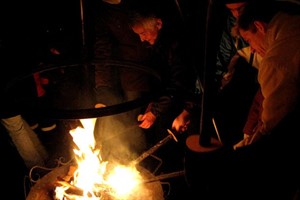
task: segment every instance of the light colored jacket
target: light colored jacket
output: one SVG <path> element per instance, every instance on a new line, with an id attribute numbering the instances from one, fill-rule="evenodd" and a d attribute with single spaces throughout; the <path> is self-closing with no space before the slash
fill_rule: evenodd
<path id="1" fill-rule="evenodd" d="M 283 118 L 285 118 L 288 114 L 294 110 L 299 101 L 300 85 L 300 16 L 298 15 L 293 16 L 283 13 L 278 13 L 273 18 L 269 24 L 266 36 L 266 53 L 259 66 L 258 80 L 261 86 L 262 93 L 264 97 L 263 105 L 262 118 L 263 126 L 261 131 L 267 133 L 279 124 Z"/>

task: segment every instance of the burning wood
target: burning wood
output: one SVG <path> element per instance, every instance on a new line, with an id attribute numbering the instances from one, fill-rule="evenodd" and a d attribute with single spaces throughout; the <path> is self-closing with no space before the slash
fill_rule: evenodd
<path id="1" fill-rule="evenodd" d="M 77 200 L 81 199 L 100 200 L 112 200 L 116 199 L 133 200 L 147 199 L 158 200 L 163 200 L 163 192 L 160 184 L 157 180 L 165 177 L 155 177 L 148 171 L 137 165 L 138 162 L 133 163 L 127 166 L 115 164 L 107 166 L 108 162 L 102 161 L 100 154 L 100 150 L 95 149 L 95 142 L 93 132 L 94 123 L 90 123 L 93 121 L 86 119 L 81 121 L 83 127 L 78 127 L 70 132 L 77 147 L 74 150 L 76 161 L 77 161 L 76 166 L 71 165 L 67 170 L 67 166 L 63 166 L 46 175 L 46 178 L 39 181 L 40 183 L 31 190 L 32 195 L 28 196 L 27 200 Z M 169 134 L 168 136 L 142 155 L 136 161 L 140 161 L 153 152 L 168 141 L 172 139 L 176 140 L 174 135 Z M 52 190 L 48 189 L 52 186 Z M 50 197 L 50 199 L 48 195 L 54 195 Z M 52 174 L 56 175 L 54 178 Z"/>
<path id="2" fill-rule="evenodd" d="M 56 181 L 54 184 L 55 188 L 59 187 L 68 188 L 64 191 L 66 195 L 67 196 L 74 196 L 83 197 L 84 195 L 84 190 L 72 184 L 72 182 L 74 178 L 74 174 L 76 171 L 78 167 L 71 165 L 69 168 L 69 170 L 66 176 L 62 177 L 60 176 L 58 176 Z M 103 194 L 107 192 L 112 188 L 109 185 L 105 184 L 95 184 L 95 186 L 104 189 L 100 192 L 102 193 L 94 193 L 96 194 L 94 196 L 98 197 L 102 197 L 108 194 Z M 88 198 L 91 198 L 93 196 L 90 192 L 86 194 Z"/>
<path id="3" fill-rule="evenodd" d="M 64 188 L 64 195 L 63 199 L 71 200 L 82 199 L 83 197 L 86 199 L 97 199 L 106 200 L 121 199 L 117 194 L 113 192 L 114 188 L 113 183 L 112 186 L 109 180 L 106 184 L 95 185 L 95 186 L 103 189 L 98 192 L 84 194 L 84 190 L 72 184 L 74 172 L 76 172 L 76 166 L 70 166 L 68 173 L 64 176 L 57 176 L 54 186 L 56 188 Z M 133 193 L 129 194 L 125 199 L 132 200 L 138 200 L 142 196 L 137 192 L 148 192 L 144 189 L 149 185 L 153 185 L 152 181 L 153 182 L 158 182 L 162 179 L 164 179 L 182 175 L 183 171 L 166 174 L 161 175 L 154 177 L 149 173 L 146 177 L 142 167 L 139 172 L 144 173 L 144 177 L 139 181 L 135 187 L 137 190 Z M 121 186 L 123 187 L 127 184 L 129 184 L 132 180 L 125 178 L 124 182 L 127 182 Z M 53 195 L 53 199 L 57 199 L 56 190 Z"/>
<path id="4" fill-rule="evenodd" d="M 65 187 L 69 188 L 65 190 L 65 192 L 68 196 L 69 195 L 84 196 L 82 195 L 84 194 L 82 189 L 75 186 L 67 182 L 62 180 L 58 180 L 55 184 L 56 187 Z M 91 197 L 91 195 L 88 196 Z"/>
<path id="5" fill-rule="evenodd" d="M 75 187 L 75 191 L 68 192 L 64 198 L 64 200 L 70 200 L 83 199 L 81 195 L 82 189 L 76 190 L 79 188 L 71 183 L 73 180 L 72 174 L 74 174 L 74 169 L 78 168 L 75 166 L 64 165 L 54 169 L 47 174 L 39 180 L 36 183 L 30 190 L 30 192 L 26 199 L 27 200 L 57 200 L 58 198 L 54 196 L 54 191 L 58 185 L 57 181 L 62 181 L 67 182 L 67 185 L 70 184 Z M 176 174 L 168 174 L 160 175 L 155 177 L 153 174 L 146 169 L 140 166 L 136 166 L 138 171 L 141 176 L 142 180 L 135 190 L 132 191 L 132 194 L 125 198 L 121 198 L 124 200 L 139 200 L 143 199 L 160 200 L 164 200 L 164 193 L 160 181 L 157 180 L 157 177 L 159 180 L 172 176 Z M 95 186 L 103 188 L 102 193 L 98 193 L 94 192 L 96 197 L 92 198 L 87 197 L 84 199 L 99 200 L 111 200 L 122 199 L 115 196 L 111 195 L 112 189 L 107 185 L 97 185 Z M 131 181 L 123 177 L 121 181 L 119 181 L 121 187 L 125 185 L 126 186 Z M 73 198 L 69 197 L 72 196 Z"/>
<path id="6" fill-rule="evenodd" d="M 76 129 L 70 130 L 70 133 L 73 138 L 73 140 L 77 147 L 74 150 L 77 165 L 76 169 L 72 167 L 67 176 L 63 178 L 58 178 L 57 183 L 56 181 L 57 186 L 55 190 L 55 199 L 61 200 L 68 198 L 73 200 L 85 198 L 86 199 L 97 200 L 103 199 L 103 196 L 110 196 L 114 199 L 135 199 L 131 197 L 138 195 L 140 191 L 145 189 L 142 183 L 142 177 L 135 165 L 130 165 L 126 166 L 117 164 L 109 165 L 107 161 L 102 161 L 100 154 L 100 150 L 95 149 L 94 130 L 93 130 L 95 122 L 94 120 L 85 119 L 81 121 L 82 127 L 77 127 Z M 80 198 L 76 198 L 75 196 L 80 196 Z"/>
<path id="7" fill-rule="evenodd" d="M 82 197 L 84 196 L 84 192 L 83 189 L 77 187 L 68 182 L 62 180 L 58 180 L 55 184 L 56 187 L 65 187 L 69 188 L 65 190 L 66 196 L 73 196 Z M 106 188 L 101 193 L 95 194 L 95 196 L 100 198 L 100 196 L 102 200 L 103 198 L 103 196 L 108 196 L 109 190 L 111 189 L 108 185 L 102 184 L 103 185 L 99 185 L 96 187 Z M 92 198 L 93 195 L 90 193 L 88 193 L 87 196 L 88 198 Z"/>

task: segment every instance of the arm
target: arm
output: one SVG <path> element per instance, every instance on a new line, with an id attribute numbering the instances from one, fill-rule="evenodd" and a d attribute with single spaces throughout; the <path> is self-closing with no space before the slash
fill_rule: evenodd
<path id="1" fill-rule="evenodd" d="M 253 101 L 252 105 L 251 105 L 247 119 L 247 120 L 243 129 L 244 134 L 249 136 L 253 134 L 257 128 L 261 123 L 261 119 L 262 107 L 263 96 L 260 89 L 259 89 L 256 94 Z"/>
<path id="2" fill-rule="evenodd" d="M 264 133 L 268 133 L 272 131 L 284 117 L 294 109 L 299 97 L 299 86 L 298 88 L 299 80 L 299 68 L 297 64 L 291 62 L 287 64 L 285 61 L 280 62 L 280 57 L 276 58 L 271 58 L 267 60 L 264 64 L 265 64 L 259 74 L 259 79 L 264 97 L 263 106 L 262 117 L 263 127 L 259 130 Z"/>
<path id="3" fill-rule="evenodd" d="M 272 59 L 267 60 L 261 67 L 264 69 L 260 70 L 259 79 L 261 86 L 262 93 L 264 97 L 262 103 L 261 120 L 254 132 L 254 134 L 238 143 L 234 148 L 249 145 L 261 139 L 265 135 L 271 134 L 273 129 L 290 113 L 295 109 L 299 95 L 299 89 L 296 83 L 299 78 L 299 73 L 294 73 L 298 70 L 298 66 L 291 63 L 289 66 L 279 64 L 280 62 L 276 61 L 279 57 L 276 58 L 272 57 Z"/>
<path id="4" fill-rule="evenodd" d="M 152 126 L 158 116 L 168 112 L 172 104 L 177 103 L 184 103 L 186 98 L 188 94 L 195 91 L 194 87 L 195 85 L 195 79 L 192 79 L 195 75 L 186 61 L 186 54 L 187 52 L 183 46 L 179 46 L 178 40 L 170 42 L 170 45 L 166 46 L 160 50 L 161 55 L 165 56 L 164 60 L 167 62 L 160 68 L 163 70 L 162 85 L 160 88 L 160 92 L 159 96 L 156 101 L 150 103 L 145 113 L 139 117 L 139 121 L 141 121 L 140 127 L 144 128 L 148 128 Z M 189 109 L 188 103 L 185 103 L 184 108 Z M 181 125 L 178 125 L 177 129 Z"/>

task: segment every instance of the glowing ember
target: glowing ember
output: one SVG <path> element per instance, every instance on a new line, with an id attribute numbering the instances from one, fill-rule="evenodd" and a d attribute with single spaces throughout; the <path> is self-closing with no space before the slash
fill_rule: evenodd
<path id="1" fill-rule="evenodd" d="M 58 181 L 61 185 L 55 188 L 55 200 L 94 200 L 107 199 L 108 196 L 117 199 L 128 199 L 132 196 L 135 196 L 142 188 L 142 178 L 135 166 L 112 165 L 108 167 L 108 163 L 102 160 L 99 149 L 95 149 L 94 128 L 96 119 L 84 119 L 80 120 L 83 127 L 78 127 L 70 131 L 73 140 L 77 147 L 74 151 L 77 164 L 77 168 L 74 173 L 73 180 L 69 182 Z"/>

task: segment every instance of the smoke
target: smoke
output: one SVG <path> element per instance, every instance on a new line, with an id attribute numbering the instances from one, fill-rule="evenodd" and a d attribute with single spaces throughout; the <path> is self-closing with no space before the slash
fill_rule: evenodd
<path id="1" fill-rule="evenodd" d="M 95 134 L 96 144 L 101 150 L 102 158 L 112 162 L 116 162 L 124 164 L 128 163 L 133 160 L 141 154 L 146 148 L 146 138 L 142 129 L 138 126 L 137 121 L 130 117 L 130 111 L 128 112 L 109 116 L 101 117 L 97 118 L 95 129 Z"/>

